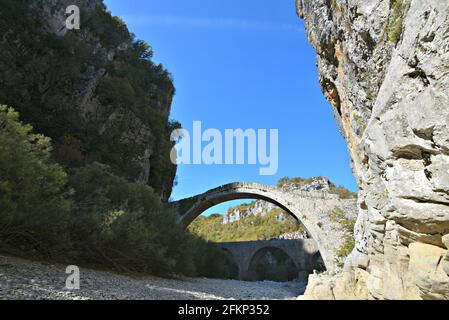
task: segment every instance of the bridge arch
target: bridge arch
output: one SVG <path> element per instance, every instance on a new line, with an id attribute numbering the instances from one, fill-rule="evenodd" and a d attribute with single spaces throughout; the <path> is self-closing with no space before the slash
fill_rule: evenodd
<path id="1" fill-rule="evenodd" d="M 178 221 L 184 226 L 186 227 L 205 211 L 210 208 L 218 204 L 235 200 L 248 199 L 263 200 L 271 203 L 281 208 L 290 214 L 296 219 L 298 219 L 290 210 L 287 203 L 281 199 L 277 199 L 272 194 L 271 196 L 262 188 L 244 188 L 247 190 L 241 190 L 240 184 L 229 184 L 209 191 L 199 196 L 189 198 L 179 201 L 179 205 L 187 207 L 183 214 Z"/>
<path id="2" fill-rule="evenodd" d="M 267 201 L 281 208 L 298 220 L 304 226 L 311 238 L 315 240 L 322 257 L 327 270 L 331 271 L 336 269 L 336 253 L 344 236 L 343 231 L 338 223 L 329 218 L 333 210 L 337 207 L 351 206 L 356 207 L 356 200 L 352 199 L 341 199 L 336 195 L 323 192 L 291 191 L 280 188 L 254 183 L 231 183 L 208 191 L 202 194 L 171 203 L 170 205 L 176 207 L 178 214 L 178 223 L 186 227 L 196 218 L 206 210 L 218 204 L 229 201 L 249 198 Z"/>

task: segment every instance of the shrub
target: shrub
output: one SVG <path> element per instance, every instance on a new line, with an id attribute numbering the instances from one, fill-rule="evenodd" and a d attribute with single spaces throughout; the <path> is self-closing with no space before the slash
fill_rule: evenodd
<path id="1" fill-rule="evenodd" d="M 98 96 L 101 103 L 105 105 L 110 105 L 118 107 L 131 105 L 134 101 L 135 97 L 135 93 L 133 88 L 129 82 L 126 78 L 112 77 L 106 77 L 101 80 L 96 92 Z"/>
<path id="2" fill-rule="evenodd" d="M 67 176 L 61 167 L 51 160 L 50 155 L 52 149 L 50 139 L 41 135 L 32 133 L 32 127 L 21 123 L 17 112 L 7 106 L 0 106 L 0 240 L 4 246 L 14 246 L 28 252 L 37 252 L 47 255 L 52 255 L 61 250 L 67 245 L 67 232 L 70 210 L 70 203 L 67 199 L 68 193 L 65 188 Z"/>
<path id="3" fill-rule="evenodd" d="M 172 144 L 170 140 L 171 126 L 167 118 L 175 90 L 170 74 L 159 64 L 154 63 L 151 59 L 153 53 L 150 45 L 134 37 L 120 18 L 114 17 L 101 5 L 92 7 L 88 1 L 79 1 L 83 30 L 57 35 L 49 32 L 47 14 L 43 8 L 48 6 L 44 0 L 1 0 L 0 27 L 3 36 L 0 60 L 0 104 L 12 105 L 36 131 L 50 137 L 55 144 L 55 161 L 69 168 L 77 168 L 94 161 L 109 164 L 115 173 L 132 181 L 146 177 L 146 171 L 142 169 L 141 162 L 147 148 L 152 150 L 150 177 L 144 182 L 152 187 L 166 201 L 171 191 L 176 168 L 171 162 L 169 156 Z M 96 101 L 93 105 L 85 101 Z M 52 5 L 52 10 L 58 6 Z"/>
<path id="4" fill-rule="evenodd" d="M 55 150 L 53 154 L 54 159 L 60 164 L 65 167 L 71 167 L 76 168 L 85 165 L 86 160 L 85 151 L 82 144 L 80 140 L 66 133 L 61 140 L 60 143 L 55 145 Z"/>
<path id="5" fill-rule="evenodd" d="M 161 202 L 149 186 L 139 183 L 132 183 L 123 178 L 115 176 L 108 166 L 97 163 L 77 170 L 70 180 L 70 185 L 75 191 L 75 208 L 73 219 L 71 237 L 77 255 L 81 260 L 91 264 L 109 267 L 119 270 L 146 272 L 158 274 L 169 274 L 175 272 L 193 273 L 193 262 L 188 260 L 193 258 L 187 254 L 186 249 L 190 241 L 185 231 L 176 224 L 175 214 L 163 208 Z"/>
<path id="6" fill-rule="evenodd" d="M 330 186 L 330 193 L 335 194 L 336 194 L 342 199 L 356 199 L 357 197 L 357 193 L 349 191 L 349 190 L 344 187 L 340 186 L 335 186 L 335 185 L 331 183 Z"/>
<path id="7" fill-rule="evenodd" d="M 31 133 L 31 127 L 19 123 L 17 113 L 5 107 L 0 108 L 0 240 L 2 245 L 73 261 L 85 262 L 118 269 L 159 273 L 183 272 L 190 273 L 194 272 L 193 253 L 189 248 L 193 239 L 175 223 L 175 215 L 163 208 L 160 200 L 168 200 L 177 168 L 171 162 L 169 156 L 173 143 L 169 139 L 171 130 L 180 124 L 167 121 L 170 103 L 175 91 L 170 74 L 162 65 L 151 62 L 152 52 L 149 44 L 135 39 L 121 19 L 114 17 L 100 5 L 91 10 L 88 0 L 80 3 L 83 32 L 70 32 L 64 35 L 50 34 L 42 7 L 45 1 L 9 0 L 3 0 L 0 15 L 0 29 L 4 31 L 0 67 L 0 103 L 13 105 L 35 130 L 51 138 L 55 143 L 54 159 L 71 172 L 70 187 L 74 189 L 73 200 L 66 186 L 67 174 L 49 158 L 52 148 L 49 138 Z M 138 180 L 143 176 L 140 163 L 147 147 L 152 150 L 150 175 L 143 184 L 128 182 Z M 83 97 L 98 101 L 96 110 L 87 110 Z M 104 78 L 96 75 L 98 70 L 105 70 Z"/>
<path id="8" fill-rule="evenodd" d="M 348 217 L 346 213 L 339 207 L 335 207 L 330 216 L 331 221 L 335 222 L 339 224 L 341 229 L 344 231 L 344 235 L 342 245 L 337 249 L 336 256 L 336 262 L 338 267 L 343 267 L 346 258 L 352 251 L 355 245 L 354 232 L 354 228 L 356 220 L 357 219 Z"/>

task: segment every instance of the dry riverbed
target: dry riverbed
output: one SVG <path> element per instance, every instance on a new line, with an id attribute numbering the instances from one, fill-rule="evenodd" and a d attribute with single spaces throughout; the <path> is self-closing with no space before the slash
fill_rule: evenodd
<path id="1" fill-rule="evenodd" d="M 12 257 L 0 256 L 0 299 L 108 299 L 141 299 L 146 300 L 159 299 L 163 300 L 184 299 L 190 300 L 201 299 L 293 299 L 303 293 L 305 284 L 301 282 L 294 282 L 280 283 L 267 281 L 259 282 L 248 282 L 232 280 L 223 280 L 200 278 L 186 278 L 181 280 L 165 279 L 151 276 L 137 277 L 121 275 L 113 273 L 80 268 L 80 290 L 65 290 L 66 276 L 66 266 L 32 261 Z"/>

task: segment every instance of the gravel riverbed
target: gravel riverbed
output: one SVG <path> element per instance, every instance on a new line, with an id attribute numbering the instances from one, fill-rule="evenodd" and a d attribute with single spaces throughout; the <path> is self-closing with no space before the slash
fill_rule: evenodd
<path id="1" fill-rule="evenodd" d="M 67 275 L 65 265 L 51 264 L 6 256 L 0 256 L 0 299 L 39 299 L 80 300 L 91 299 L 100 300 L 123 299 L 154 300 L 170 300 L 183 299 L 187 300 L 208 299 L 226 300 L 253 299 L 294 299 L 304 291 L 305 283 L 297 281 L 281 283 L 268 281 L 254 282 L 200 278 L 167 279 L 151 276 L 131 276 L 102 271 L 80 268 L 80 290 L 67 290 L 65 286 Z"/>

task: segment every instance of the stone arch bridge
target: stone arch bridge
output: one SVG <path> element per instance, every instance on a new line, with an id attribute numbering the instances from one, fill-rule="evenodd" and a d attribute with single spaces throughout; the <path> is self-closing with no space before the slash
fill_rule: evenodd
<path id="1" fill-rule="evenodd" d="M 338 221 L 332 218 L 332 214 L 338 207 L 350 215 L 356 212 L 356 199 L 341 199 L 338 195 L 320 191 L 305 191 L 293 190 L 254 183 L 230 183 L 208 191 L 199 195 L 170 203 L 169 206 L 175 208 L 178 213 L 178 223 L 186 227 L 196 218 L 209 208 L 224 202 L 239 199 L 254 199 L 263 200 L 272 203 L 281 208 L 298 220 L 305 228 L 312 239 L 315 240 L 327 270 L 332 271 L 338 268 L 335 260 L 337 251 L 343 243 L 345 233 Z"/>
<path id="2" fill-rule="evenodd" d="M 266 249 L 279 249 L 287 255 L 295 265 L 297 273 L 299 279 L 303 280 L 307 280 L 307 276 L 316 268 L 320 256 L 316 243 L 313 239 L 296 239 L 292 240 L 278 239 L 274 239 L 270 240 L 251 241 L 237 242 L 212 243 L 213 246 L 220 248 L 230 253 L 234 261 L 238 268 L 238 278 L 241 280 L 254 280 L 251 268 L 252 262 L 258 258 L 258 254 L 263 252 Z"/>

